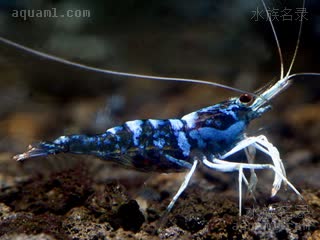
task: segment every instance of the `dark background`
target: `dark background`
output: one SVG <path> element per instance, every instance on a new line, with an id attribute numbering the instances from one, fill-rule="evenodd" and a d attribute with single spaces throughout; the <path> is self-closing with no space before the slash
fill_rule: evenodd
<path id="1" fill-rule="evenodd" d="M 279 77 L 280 67 L 274 38 L 264 12 L 257 22 L 253 15 L 256 10 L 262 11 L 263 7 L 259 1 L 163 1 L 0 1 L 1 36 L 38 50 L 72 60 L 98 67 L 126 72 L 177 77 L 187 77 L 219 82 L 245 90 L 252 91 Z M 40 132 L 19 133 L 7 133 L 5 128 L 1 138 L 9 138 L 6 146 L 0 145 L 1 150 L 22 150 L 15 140 L 22 140 L 23 135 L 32 135 L 24 144 L 31 141 L 59 135 L 65 132 L 98 132 L 129 119 L 152 118 L 173 118 L 237 94 L 222 89 L 185 84 L 122 78 L 94 73 L 46 60 L 11 47 L 1 43 L 1 97 L 0 116 L 3 121 L 14 114 L 34 112 L 42 117 L 48 114 L 53 122 L 45 123 Z M 319 4 L 315 1 L 307 1 L 306 8 L 307 12 L 301 39 L 301 44 L 293 72 L 317 72 L 319 64 Z M 289 65 L 296 41 L 299 25 L 296 12 L 302 7 L 300 1 L 290 1 L 276 4 L 267 2 L 269 9 L 274 9 L 280 16 L 274 22 L 283 50 L 285 66 Z M 12 17 L 13 11 L 21 9 L 49 9 L 56 8 L 58 15 L 63 14 L 70 9 L 90 9 L 90 18 L 43 18 L 31 17 L 26 19 Z M 296 102 L 311 102 L 318 99 L 318 78 L 298 78 L 292 88 L 298 87 L 300 91 L 306 90 Z M 97 119 L 105 124 L 96 126 L 92 119 L 99 110 L 110 111 L 109 119 Z M 174 107 L 174 98 L 186 93 L 190 89 L 196 89 L 181 105 Z M 85 116 L 73 116 L 69 104 L 78 106 L 80 112 L 87 107 Z M 290 10 L 293 21 L 283 21 L 282 12 L 285 8 Z M 87 123 L 79 127 L 77 121 L 83 121 Z M 19 115 L 19 124 L 24 122 L 23 117 Z M 32 124 L 35 132 L 39 124 Z M 288 94 L 295 94 L 293 90 L 288 90 Z"/>
<path id="2" fill-rule="evenodd" d="M 269 22 L 260 18 L 255 22 L 254 12 L 264 10 L 259 0 L 243 1 L 175 0 L 153 1 L 149 0 L 103 1 L 66 0 L 12 1 L 0 1 L 0 35 L 25 46 L 70 60 L 110 70 L 173 77 L 195 78 L 221 83 L 244 90 L 253 91 L 280 77 L 280 64 L 275 42 Z M 29 178 L 29 172 L 19 166 L 10 158 L 15 154 L 23 152 L 29 144 L 42 140 L 51 140 L 61 135 L 80 133 L 96 134 L 129 120 L 151 118 L 178 118 L 188 113 L 239 94 L 224 89 L 188 83 L 154 81 L 99 74 L 47 60 L 0 42 L 0 186 L 14 188 L 21 178 Z M 290 87 L 273 101 L 273 110 L 254 122 L 248 131 L 249 135 L 265 134 L 280 151 L 290 179 L 299 190 L 313 192 L 319 189 L 320 119 L 319 94 L 319 77 L 298 77 Z M 292 73 L 303 72 L 319 72 L 320 34 L 320 6 L 318 0 L 308 0 L 305 7 L 307 12 L 302 31 L 300 47 Z M 280 15 L 274 22 L 284 56 L 285 70 L 289 66 L 296 43 L 299 26 L 295 13 L 303 4 L 299 1 L 267 2 L 266 4 Z M 70 9 L 89 9 L 91 17 L 47 18 L 31 17 L 26 19 L 12 17 L 12 11 L 26 9 L 47 9 L 56 8 L 59 15 Z M 237 203 L 236 184 L 223 174 L 209 173 L 216 177 L 209 186 L 221 186 L 221 182 L 228 182 L 227 187 L 221 188 L 223 200 L 227 191 L 233 191 L 234 202 Z M 137 186 L 144 182 L 134 183 L 135 175 L 109 170 L 112 177 L 117 176 L 123 181 L 127 178 L 127 188 L 137 193 Z M 284 22 L 280 13 L 285 9 L 290 9 L 293 20 Z M 166 180 L 174 183 L 169 195 L 173 195 L 180 182 L 171 177 Z M 269 178 L 268 187 L 258 184 L 263 193 L 267 195 L 272 182 Z M 103 183 L 109 177 L 100 173 L 94 176 Z M 202 176 L 197 180 L 202 190 L 208 188 L 201 182 Z M 191 197 L 198 194 L 194 189 L 189 191 Z M 155 184 L 164 188 L 160 181 Z M 316 218 L 319 224 L 319 213 Z"/>

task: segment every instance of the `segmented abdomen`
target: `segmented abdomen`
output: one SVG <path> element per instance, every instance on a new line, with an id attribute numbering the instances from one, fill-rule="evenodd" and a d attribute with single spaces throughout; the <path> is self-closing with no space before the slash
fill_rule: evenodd
<path id="1" fill-rule="evenodd" d="M 162 172 L 181 171 L 191 166 L 190 161 L 190 155 L 191 147 L 185 132 L 185 121 L 177 119 L 159 120 L 147 119 L 149 120 L 141 120 L 129 121 L 122 125 L 109 129 L 104 134 L 93 136 L 91 140 L 93 144 L 81 144 L 80 148 L 83 150 L 83 145 L 87 145 L 90 153 L 106 160 L 112 160 L 126 166 L 135 168 L 144 171 L 158 171 Z"/>

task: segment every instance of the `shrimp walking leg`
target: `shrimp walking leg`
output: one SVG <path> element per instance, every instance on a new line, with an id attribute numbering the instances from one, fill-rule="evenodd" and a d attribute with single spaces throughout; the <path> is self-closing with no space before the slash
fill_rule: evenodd
<path id="1" fill-rule="evenodd" d="M 301 194 L 299 192 L 294 186 L 293 184 L 289 182 L 287 178 L 283 175 L 281 171 L 273 165 L 269 164 L 250 164 L 234 162 L 231 162 L 215 158 L 211 159 L 211 161 L 205 158 L 203 161 L 203 164 L 208 167 L 208 168 L 226 172 L 239 171 L 239 184 L 243 183 L 242 182 L 243 174 L 243 169 L 254 169 L 252 170 L 261 169 L 270 169 L 274 171 L 276 175 L 280 177 L 280 182 L 283 181 L 300 197 L 302 198 Z M 240 185 L 239 187 L 239 203 L 241 204 L 242 194 L 242 189 Z M 242 207 L 240 204 L 239 209 L 239 214 L 241 217 L 241 209 Z"/>
<path id="2" fill-rule="evenodd" d="M 255 169 L 250 169 L 250 180 L 248 185 L 247 183 L 248 189 L 250 193 L 253 197 L 255 200 L 254 193 L 258 180 L 257 176 L 254 170 Z M 246 157 L 248 161 L 248 163 L 253 164 L 255 159 L 256 152 L 256 148 L 253 146 L 249 146 L 244 149 L 245 151 Z"/>
<path id="3" fill-rule="evenodd" d="M 260 135 L 260 136 L 251 137 L 247 137 L 243 140 L 238 143 L 235 147 L 225 154 L 221 156 L 221 159 L 224 159 L 229 156 L 239 151 L 247 148 L 248 147 L 253 147 L 261 151 L 266 154 L 270 157 L 274 164 L 274 166 L 277 170 L 277 172 L 280 172 L 286 178 L 286 174 L 279 152 L 276 147 L 273 146 L 264 135 Z M 277 193 L 281 186 L 282 180 L 282 179 L 279 174 L 275 174 L 275 179 L 273 184 L 272 195 L 273 196 Z M 250 157 L 249 155 L 249 161 L 253 161 L 254 160 L 251 155 Z M 256 181 L 253 176 L 253 183 L 250 183 L 254 186 L 254 181 L 258 182 Z"/>
<path id="4" fill-rule="evenodd" d="M 169 204 L 166 211 L 169 212 L 170 212 L 174 205 L 177 200 L 186 188 L 187 187 L 190 180 L 192 176 L 196 169 L 198 162 L 198 160 L 195 160 L 190 170 L 186 175 L 183 182 L 180 187 L 178 191 L 173 198 Z"/>

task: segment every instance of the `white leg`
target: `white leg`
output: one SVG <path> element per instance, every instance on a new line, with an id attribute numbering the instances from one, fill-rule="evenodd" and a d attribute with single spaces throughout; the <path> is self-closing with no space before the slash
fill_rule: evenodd
<path id="1" fill-rule="evenodd" d="M 190 170 L 186 175 L 184 180 L 178 191 L 173 198 L 169 204 L 166 211 L 169 212 L 170 212 L 175 203 L 180 196 L 186 188 L 195 170 L 198 163 L 198 160 L 195 160 Z"/>
<path id="2" fill-rule="evenodd" d="M 235 171 L 239 171 L 239 183 L 240 183 L 242 179 L 243 169 L 271 169 L 280 177 L 282 181 L 286 182 L 298 196 L 302 198 L 301 194 L 299 192 L 286 178 L 279 169 L 278 169 L 274 166 L 270 164 L 248 164 L 244 163 L 230 162 L 223 160 L 222 160 L 215 158 L 210 161 L 205 158 L 202 163 L 209 168 L 225 172 Z M 239 186 L 239 198 L 243 198 L 242 197 L 242 194 L 240 184 Z M 241 210 L 242 206 L 240 205 L 239 208 L 239 215 L 241 215 Z M 239 199 L 239 204 L 243 204 L 241 203 L 243 202 Z"/>
<path id="3" fill-rule="evenodd" d="M 159 221 L 155 230 L 156 233 L 157 231 L 157 230 L 162 228 L 167 219 L 167 217 L 169 213 L 173 207 L 175 203 L 186 188 L 192 176 L 196 169 L 198 162 L 198 161 L 199 160 L 195 159 L 192 166 L 190 170 L 185 176 L 184 180 L 180 187 L 178 191 L 173 198 L 167 207 L 167 208 L 163 215 L 161 216 L 160 221 Z"/>
<path id="4" fill-rule="evenodd" d="M 242 180 L 244 176 L 243 173 L 243 169 L 241 165 L 239 167 L 239 181 L 238 179 L 239 183 L 239 216 L 243 215 L 242 214 Z"/>
<path id="5" fill-rule="evenodd" d="M 249 164 L 243 163 L 231 162 L 223 160 L 217 159 L 213 159 L 212 162 L 218 164 L 223 165 L 227 165 L 226 168 L 227 169 L 232 169 L 233 167 L 233 171 L 234 171 L 238 170 L 240 166 L 244 169 L 269 169 L 273 170 L 280 178 L 282 182 L 283 180 L 295 193 L 301 197 L 302 197 L 298 190 L 294 187 L 292 183 L 289 182 L 287 178 L 283 175 L 281 171 L 274 166 L 270 164 Z M 210 164 L 207 165 L 205 162 L 205 165 L 209 166 Z M 210 163 L 212 163 L 208 161 L 209 160 L 206 160 Z"/>
<path id="6" fill-rule="evenodd" d="M 237 167 L 234 166 L 237 164 L 231 165 L 233 164 L 228 164 L 224 165 L 219 163 L 213 163 L 207 160 L 207 158 L 204 158 L 202 162 L 204 165 L 211 169 L 214 169 L 219 171 L 226 172 L 239 171 L 239 216 L 241 216 L 242 212 L 242 190 L 243 168 L 239 165 L 241 165 L 239 162 Z"/>
<path id="7" fill-rule="evenodd" d="M 267 137 L 263 137 L 259 139 L 258 138 L 254 146 L 258 149 L 270 156 L 273 161 L 276 168 L 285 176 L 286 176 L 285 168 L 284 167 L 281 158 L 280 160 L 280 155 L 278 150 L 265 138 Z M 272 196 L 276 195 L 281 186 L 281 178 L 280 176 L 276 174 L 275 177 L 274 183 L 273 184 L 274 188 L 272 190 Z"/>
<path id="8" fill-rule="evenodd" d="M 248 185 L 248 189 L 250 193 L 253 197 L 255 200 L 253 193 L 255 190 L 258 180 L 257 176 L 254 170 L 255 169 L 250 169 L 250 180 Z M 253 146 L 249 146 L 244 149 L 245 151 L 246 157 L 248 161 L 248 163 L 253 164 L 254 162 L 256 151 L 255 147 Z"/>
<path id="9" fill-rule="evenodd" d="M 238 143 L 235 147 L 221 157 L 223 159 L 241 150 L 245 149 L 249 147 L 254 147 L 259 150 L 270 156 L 270 157 L 274 164 L 274 166 L 277 170 L 277 172 L 279 172 L 284 176 L 286 176 L 285 170 L 281 158 L 280 160 L 280 155 L 278 151 L 267 139 L 264 135 L 259 135 L 261 136 L 254 137 L 250 137 L 246 138 Z M 280 188 L 281 187 L 282 179 L 278 174 L 275 174 L 275 178 L 274 180 L 272 192 L 272 196 L 274 196 Z M 254 174 L 253 177 L 253 184 L 256 179 L 254 179 Z"/>

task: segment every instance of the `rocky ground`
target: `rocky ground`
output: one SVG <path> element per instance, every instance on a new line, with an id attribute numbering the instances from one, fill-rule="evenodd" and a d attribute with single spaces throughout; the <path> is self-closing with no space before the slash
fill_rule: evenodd
<path id="1" fill-rule="evenodd" d="M 267 171 L 258 172 L 259 182 L 255 194 L 256 202 L 251 196 L 246 196 L 243 208 L 243 216 L 238 216 L 237 174 L 217 173 L 200 168 L 190 185 L 166 218 L 161 217 L 165 211 L 166 207 L 183 179 L 184 173 L 160 174 L 146 174 L 120 168 L 112 164 L 98 160 L 65 155 L 58 158 L 33 159 L 22 163 L 13 161 L 12 156 L 16 153 L 3 151 L 0 156 L 1 187 L 0 196 L 0 239 L 184 239 L 319 239 L 320 199 L 319 172 L 320 168 L 319 155 L 319 103 L 309 103 L 296 106 L 293 112 L 291 107 L 282 111 L 276 109 L 259 122 L 271 126 L 271 130 L 263 130 L 281 151 L 289 179 L 302 194 L 304 200 L 299 200 L 290 188 L 286 190 L 282 189 L 276 197 L 270 198 L 272 174 Z M 37 113 L 15 112 L 10 114 L 5 123 L 8 134 L 7 141 L 14 145 L 17 138 L 21 145 L 26 144 L 32 136 L 48 135 L 52 125 L 59 118 L 54 116 L 60 111 L 70 113 L 76 111 L 74 105 L 70 104 L 66 109 L 45 110 L 46 114 Z M 174 96 L 170 104 L 164 105 L 163 112 L 172 107 L 181 106 L 182 98 L 195 90 L 190 88 L 179 97 Z M 77 107 L 82 116 L 88 116 L 85 109 L 96 105 L 85 100 L 79 100 Z M 279 100 L 279 106 L 285 106 L 291 93 Z M 147 102 L 141 109 L 150 107 Z M 262 154 L 259 159 L 266 161 Z M 161 108 L 160 104 L 152 106 Z"/>

